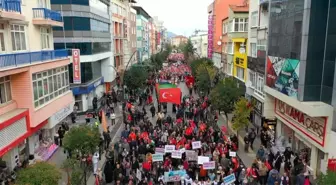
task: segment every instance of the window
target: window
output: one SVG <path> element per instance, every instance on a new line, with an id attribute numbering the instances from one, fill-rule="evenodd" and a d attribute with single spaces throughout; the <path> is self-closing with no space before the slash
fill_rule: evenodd
<path id="1" fill-rule="evenodd" d="M 264 75 L 260 74 L 258 74 L 257 82 L 256 86 L 256 90 L 255 92 L 260 95 L 263 96 L 264 96 Z"/>
<path id="2" fill-rule="evenodd" d="M 41 43 L 42 49 L 50 49 L 51 47 L 50 43 L 51 33 L 49 28 L 47 28 L 41 27 Z"/>
<path id="3" fill-rule="evenodd" d="M 244 80 L 244 68 L 236 66 L 236 71 L 237 69 L 236 73 L 236 77 L 241 80 Z"/>
<path id="4" fill-rule="evenodd" d="M 251 27 L 257 27 L 258 25 L 258 11 L 255 11 L 251 13 Z"/>
<path id="5" fill-rule="evenodd" d="M 222 33 L 225 34 L 228 32 L 228 23 L 223 23 L 222 28 Z"/>
<path id="6" fill-rule="evenodd" d="M 257 50 L 266 51 L 267 41 L 265 40 L 258 40 L 257 43 L 256 50 L 259 51 Z"/>
<path id="7" fill-rule="evenodd" d="M 231 20 L 230 22 L 229 20 L 228 27 L 228 32 L 232 32 L 233 30 L 233 20 Z"/>
<path id="8" fill-rule="evenodd" d="M 249 71 L 249 77 L 248 78 L 251 83 L 251 88 L 256 88 L 256 73 L 254 71 L 250 70 Z"/>
<path id="9" fill-rule="evenodd" d="M 89 26 L 91 26 L 91 30 L 93 31 L 108 32 L 110 31 L 109 27 L 110 28 L 109 24 L 93 19 L 90 20 L 91 25 Z"/>
<path id="10" fill-rule="evenodd" d="M 227 71 L 226 71 L 228 75 L 232 75 L 232 63 L 229 63 L 228 61 L 227 66 Z"/>
<path id="11" fill-rule="evenodd" d="M 62 67 L 56 68 L 41 72 L 32 74 L 33 79 L 34 103 L 35 108 L 39 107 L 47 103 L 58 96 L 59 96 L 63 94 L 69 90 L 69 81 L 68 66 L 64 66 Z"/>
<path id="12" fill-rule="evenodd" d="M 233 54 L 233 43 L 232 42 L 228 42 L 227 47 L 227 53 L 229 54 Z"/>
<path id="13" fill-rule="evenodd" d="M 253 57 L 257 57 L 256 44 L 257 43 L 250 43 L 251 51 L 251 56 Z"/>
<path id="14" fill-rule="evenodd" d="M 22 51 L 27 50 L 26 45 L 25 28 L 25 26 L 23 25 L 11 25 L 11 31 L 12 47 L 13 51 Z"/>
<path id="15" fill-rule="evenodd" d="M 0 80 L 0 104 L 3 104 L 12 100 L 11 94 L 11 90 L 10 77 L 8 76 L 4 76 L 6 77 L 1 77 Z"/>
<path id="16" fill-rule="evenodd" d="M 234 21 L 234 31 L 237 32 L 247 32 L 248 30 L 248 18 L 235 18 Z"/>

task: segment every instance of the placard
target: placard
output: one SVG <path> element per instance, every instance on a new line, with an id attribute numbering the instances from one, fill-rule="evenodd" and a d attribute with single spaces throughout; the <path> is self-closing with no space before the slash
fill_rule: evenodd
<path id="1" fill-rule="evenodd" d="M 236 175 L 232 174 L 231 175 L 224 177 L 224 185 L 229 185 L 233 184 L 236 180 L 235 176 Z"/>
<path id="2" fill-rule="evenodd" d="M 183 154 L 185 152 L 185 148 L 182 148 L 178 151 L 181 151 Z"/>
<path id="3" fill-rule="evenodd" d="M 231 157 L 236 157 L 236 152 L 231 152 L 230 150 L 229 155 Z"/>
<path id="4" fill-rule="evenodd" d="M 155 153 L 158 154 L 164 154 L 165 152 L 165 148 L 155 148 Z"/>
<path id="5" fill-rule="evenodd" d="M 197 153 L 195 151 L 187 150 L 184 152 L 186 153 L 186 157 L 187 161 L 197 161 L 198 160 L 197 155 Z"/>
<path id="6" fill-rule="evenodd" d="M 142 179 L 142 174 L 140 170 L 138 169 L 137 168 L 136 175 L 137 179 L 140 180 Z"/>
<path id="7" fill-rule="evenodd" d="M 201 148 L 201 142 L 199 141 L 195 141 L 193 142 L 192 143 L 192 149 L 197 149 Z"/>
<path id="8" fill-rule="evenodd" d="M 203 164 L 205 162 L 209 162 L 209 157 L 203 156 L 198 156 L 198 161 L 197 159 L 198 163 L 199 164 Z"/>
<path id="9" fill-rule="evenodd" d="M 181 181 L 181 177 L 185 176 L 186 175 L 186 171 L 184 170 L 176 170 L 178 171 L 174 171 L 166 172 L 164 174 L 164 178 L 165 182 L 179 182 Z"/>
<path id="10" fill-rule="evenodd" d="M 152 154 L 152 161 L 154 162 L 163 161 L 163 154 Z"/>
<path id="11" fill-rule="evenodd" d="M 165 151 L 164 149 L 165 153 L 172 153 L 170 152 L 175 151 L 175 145 L 165 145 Z"/>
<path id="12" fill-rule="evenodd" d="M 203 169 L 207 170 L 214 169 L 215 169 L 216 164 L 215 161 L 211 161 L 209 162 L 204 162 L 203 165 Z"/>
<path id="13" fill-rule="evenodd" d="M 182 152 L 180 151 L 175 150 L 171 152 L 171 154 L 172 158 L 179 159 L 183 158 L 182 157 Z"/>

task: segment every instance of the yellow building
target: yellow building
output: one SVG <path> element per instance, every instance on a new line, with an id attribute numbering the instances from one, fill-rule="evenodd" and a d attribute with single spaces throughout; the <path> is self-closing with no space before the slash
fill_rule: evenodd
<path id="1" fill-rule="evenodd" d="M 242 6 L 234 5 L 229 5 L 229 16 L 227 20 L 223 21 L 223 28 L 227 34 L 227 38 L 224 42 L 225 46 L 226 60 L 227 64 L 226 69 L 226 73 L 233 76 L 243 82 L 245 82 L 247 74 L 247 49 L 246 44 L 247 46 L 248 32 L 248 22 L 249 12 L 248 14 L 249 9 L 248 5 L 240 5 Z"/>

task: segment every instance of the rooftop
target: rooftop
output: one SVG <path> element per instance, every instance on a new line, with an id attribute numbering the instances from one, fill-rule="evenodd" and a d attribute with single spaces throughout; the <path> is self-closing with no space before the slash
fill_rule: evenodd
<path id="1" fill-rule="evenodd" d="M 249 6 L 247 5 L 229 5 L 230 9 L 234 12 L 241 13 L 248 13 L 249 11 Z"/>
<path id="2" fill-rule="evenodd" d="M 142 7 L 138 6 L 133 6 L 131 7 L 137 11 L 137 14 L 140 14 L 144 16 L 148 19 L 152 18 L 151 17 Z"/>

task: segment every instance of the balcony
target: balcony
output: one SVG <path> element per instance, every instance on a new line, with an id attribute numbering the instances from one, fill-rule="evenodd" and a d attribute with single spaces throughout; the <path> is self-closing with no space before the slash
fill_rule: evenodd
<path id="1" fill-rule="evenodd" d="M 22 15 L 21 8 L 21 0 L 0 0 L 0 20 L 9 20 L 24 21 L 26 16 Z"/>
<path id="2" fill-rule="evenodd" d="M 64 24 L 63 23 L 62 17 L 60 12 L 55 11 L 45 8 L 33 8 L 33 24 L 38 25 L 46 25 L 50 26 L 63 27 Z"/>
<path id="3" fill-rule="evenodd" d="M 0 71 L 3 70 L 10 68 L 23 67 L 30 65 L 35 64 L 52 61 L 52 60 L 67 59 L 68 57 L 68 50 L 64 49 L 60 49 L 62 50 L 47 50 L 32 52 L 28 52 L 9 54 L 4 54 L 0 55 Z"/>
<path id="4" fill-rule="evenodd" d="M 260 0 L 259 3 L 259 5 L 266 4 L 270 3 L 269 2 L 269 0 Z"/>

